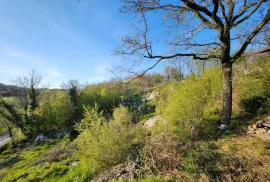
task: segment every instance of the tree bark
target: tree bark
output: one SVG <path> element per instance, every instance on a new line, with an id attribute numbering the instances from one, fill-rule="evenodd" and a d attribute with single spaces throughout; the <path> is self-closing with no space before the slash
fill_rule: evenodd
<path id="1" fill-rule="evenodd" d="M 229 60 L 224 60 L 226 61 L 222 61 L 222 67 L 223 85 L 223 110 L 221 119 L 224 124 L 228 125 L 230 124 L 232 109 L 232 62 Z"/>

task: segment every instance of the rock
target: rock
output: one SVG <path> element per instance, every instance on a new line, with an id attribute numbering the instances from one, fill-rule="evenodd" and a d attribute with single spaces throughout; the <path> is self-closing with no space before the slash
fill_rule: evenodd
<path id="1" fill-rule="evenodd" d="M 270 128 L 270 123 L 262 123 L 261 125 L 265 127 Z"/>
<path id="2" fill-rule="evenodd" d="M 137 176 L 138 170 L 134 162 L 129 162 L 125 164 L 121 164 L 114 167 L 109 171 L 106 173 L 100 175 L 93 179 L 92 182 L 108 182 L 114 179 L 125 179 L 132 178 Z"/>
<path id="3" fill-rule="evenodd" d="M 218 126 L 218 130 L 219 129 L 222 131 L 228 130 L 229 129 L 228 125 L 224 124 L 220 124 L 222 125 Z"/>
<path id="4" fill-rule="evenodd" d="M 268 130 L 264 128 L 258 128 L 256 131 L 256 136 L 264 140 L 270 140 L 270 131 L 269 133 L 270 130 Z"/>
<path id="5" fill-rule="evenodd" d="M 255 134 L 256 132 L 257 131 L 252 128 L 254 130 L 248 130 L 247 133 L 250 134 Z"/>
<path id="6" fill-rule="evenodd" d="M 74 160 L 69 162 L 68 161 L 67 165 L 72 166 L 74 166 L 78 164 L 79 160 Z"/>
<path id="7" fill-rule="evenodd" d="M 258 128 L 257 125 L 257 124 L 253 124 L 252 126 L 255 130 L 256 129 Z"/>
<path id="8" fill-rule="evenodd" d="M 267 133 L 267 130 L 263 128 L 259 128 L 256 130 L 256 134 Z"/>
<path id="9" fill-rule="evenodd" d="M 262 120 L 258 120 L 256 123 L 256 125 L 260 125 L 261 124 L 265 122 Z"/>
<path id="10" fill-rule="evenodd" d="M 270 140 L 270 136 L 269 133 L 262 133 L 258 136 L 261 138 L 265 140 Z"/>
<path id="11" fill-rule="evenodd" d="M 248 131 L 255 131 L 255 130 L 252 126 L 248 126 Z"/>
<path id="12" fill-rule="evenodd" d="M 37 136 L 35 140 L 37 142 L 42 142 L 46 140 L 46 137 L 42 134 L 41 134 Z"/>
<path id="13" fill-rule="evenodd" d="M 156 116 L 151 118 L 150 118 L 144 123 L 144 127 L 146 128 L 150 128 L 154 126 L 159 120 L 163 120 L 162 119 L 160 116 Z"/>
<path id="14" fill-rule="evenodd" d="M 159 96 L 159 92 L 155 91 L 153 91 L 147 98 L 146 100 L 150 101 L 151 100 L 152 100 L 157 97 Z"/>

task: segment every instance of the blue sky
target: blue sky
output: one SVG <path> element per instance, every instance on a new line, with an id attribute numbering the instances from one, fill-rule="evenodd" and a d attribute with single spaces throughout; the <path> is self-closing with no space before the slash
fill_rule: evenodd
<path id="1" fill-rule="evenodd" d="M 136 21 L 132 16 L 128 16 L 119 12 L 121 5 L 120 0 L 80 0 L 80 3 L 76 0 L 0 0 L 0 22 L 1 26 L 0 33 L 0 83 L 13 84 L 12 80 L 21 75 L 28 73 L 34 69 L 38 72 L 44 75 L 44 80 L 51 88 L 60 87 L 61 84 L 71 79 L 78 79 L 83 83 L 96 83 L 108 80 L 114 75 L 105 69 L 112 69 L 114 65 L 127 66 L 131 64 L 127 60 L 113 55 L 113 49 L 121 45 L 119 35 L 126 35 L 133 31 L 131 25 L 132 21 Z M 147 17 L 153 24 L 151 35 L 159 41 L 160 35 L 155 32 L 159 32 L 162 22 L 156 18 L 156 13 Z M 199 40 L 213 40 L 214 34 L 208 31 L 198 35 Z M 167 51 L 164 45 L 157 43 L 154 49 L 157 53 Z M 162 62 L 153 71 L 158 72 L 162 71 L 167 62 Z M 138 70 L 145 68 L 154 62 L 149 61 L 138 67 Z M 238 46 L 233 42 L 233 50 Z M 159 21 L 161 24 L 155 23 Z"/>
<path id="2" fill-rule="evenodd" d="M 123 34 L 131 31 L 130 25 L 131 19 L 118 11 L 121 5 L 119 0 L 81 0 L 79 4 L 76 0 L 29 0 L 25 1 L 17 0 L 0 0 L 0 22 L 1 26 L 0 33 L 0 82 L 12 84 L 12 80 L 21 75 L 29 72 L 33 69 L 45 76 L 44 79 L 52 87 L 59 87 L 61 83 L 71 79 L 78 79 L 82 82 L 100 82 L 111 78 L 112 74 L 105 69 L 110 68 L 114 65 L 124 65 L 126 61 L 119 57 L 113 56 L 113 49 L 120 45 L 119 34 Z"/>

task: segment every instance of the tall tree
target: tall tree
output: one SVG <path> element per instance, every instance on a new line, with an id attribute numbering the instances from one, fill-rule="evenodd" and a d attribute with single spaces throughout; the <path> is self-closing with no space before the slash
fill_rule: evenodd
<path id="1" fill-rule="evenodd" d="M 269 31 L 270 7 L 267 0 L 183 0 L 173 1 L 151 0 L 122 0 L 123 4 L 122 12 L 129 14 L 133 14 L 139 17 L 139 26 L 134 26 L 135 30 L 133 34 L 121 37 L 123 44 L 115 50 L 116 54 L 145 60 L 146 59 L 155 60 L 154 64 L 146 69 L 141 73 L 136 76 L 140 76 L 144 74 L 149 70 L 154 68 L 157 64 L 163 60 L 173 59 L 182 57 L 191 58 L 195 60 L 203 60 L 214 59 L 221 62 L 223 77 L 223 113 L 221 119 L 223 123 L 229 125 L 230 123 L 232 108 L 232 66 L 235 61 L 242 56 L 246 49 L 251 45 L 260 45 L 260 42 L 262 34 Z M 158 20 L 158 16 L 163 17 L 162 22 L 157 25 Z M 162 34 L 158 34 L 162 28 Z M 154 29 L 154 34 L 150 31 Z M 149 25 L 152 23 L 154 28 Z"/>
<path id="2" fill-rule="evenodd" d="M 66 83 L 63 83 L 61 88 L 68 89 L 68 93 L 70 102 L 72 107 L 73 112 L 72 115 L 74 121 L 77 121 L 79 118 L 79 104 L 78 106 L 79 97 L 84 93 L 79 93 L 80 91 L 81 85 L 78 80 L 71 80 Z"/>
<path id="3" fill-rule="evenodd" d="M 21 100 L 24 105 L 25 115 L 25 119 L 28 123 L 31 120 L 33 120 L 32 115 L 34 110 L 37 108 L 38 104 L 38 97 L 42 89 L 40 86 L 40 85 L 42 81 L 42 75 L 38 74 L 34 69 L 33 71 L 16 79 L 15 82 L 18 86 L 22 87 L 24 92 L 25 92 L 22 96 Z"/>

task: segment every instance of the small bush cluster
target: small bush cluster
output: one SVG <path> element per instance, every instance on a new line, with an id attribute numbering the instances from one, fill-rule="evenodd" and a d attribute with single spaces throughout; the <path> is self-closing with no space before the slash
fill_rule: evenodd
<path id="1" fill-rule="evenodd" d="M 239 103 L 242 109 L 243 109 L 247 112 L 253 114 L 262 114 L 267 113 L 270 109 L 270 74 L 270 62 L 263 59 L 258 59 L 257 61 L 249 64 L 245 74 L 239 75 L 241 78 L 236 83 L 236 89 L 238 90 L 239 94 Z"/>
<path id="2" fill-rule="evenodd" d="M 35 109 L 34 114 L 35 118 L 34 116 L 35 123 L 37 123 L 37 132 L 43 131 L 41 132 L 51 131 L 55 130 L 56 131 L 61 129 L 62 128 L 72 126 L 74 121 L 72 121 L 72 108 L 69 101 L 68 96 L 68 94 L 62 91 L 48 92 L 50 91 L 42 93 L 44 94 L 39 103 L 39 106 Z"/>
<path id="3" fill-rule="evenodd" d="M 107 121 L 102 117 L 100 112 L 98 111 L 98 107 L 93 108 L 89 107 L 85 111 L 85 117 L 81 124 L 84 125 L 88 121 L 88 127 L 84 127 L 78 126 L 80 129 L 80 134 L 76 141 L 76 143 L 79 149 L 78 155 L 80 156 L 82 164 L 93 173 L 97 173 L 127 160 L 133 145 L 141 143 L 143 139 L 143 132 L 142 128 L 138 125 L 132 124 L 131 116 L 127 108 L 121 107 L 115 109 L 113 115 L 113 120 Z"/>
<path id="4" fill-rule="evenodd" d="M 221 94 L 222 90 L 221 85 L 221 73 L 219 69 L 206 70 L 198 79 L 193 74 L 183 82 L 179 84 L 173 88 L 174 92 L 167 98 L 168 100 L 162 113 L 165 118 L 171 123 L 174 128 L 176 134 L 178 134 L 182 141 L 188 140 L 191 138 L 197 137 L 201 131 L 206 131 L 202 129 L 208 128 L 211 131 L 216 126 L 217 120 L 219 117 L 221 106 Z"/>

